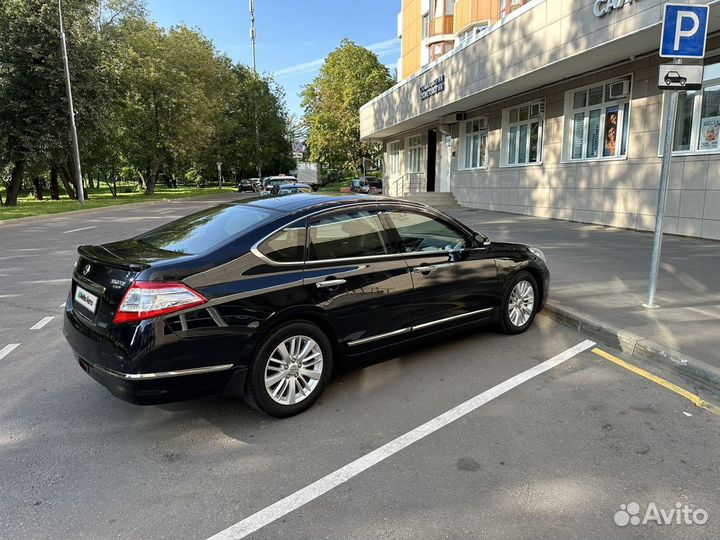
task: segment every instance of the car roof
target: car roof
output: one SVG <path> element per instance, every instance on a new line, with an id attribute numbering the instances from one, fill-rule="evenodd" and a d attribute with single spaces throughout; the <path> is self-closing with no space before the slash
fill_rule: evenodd
<path id="1" fill-rule="evenodd" d="M 317 210 L 327 208 L 341 207 L 359 203 L 386 202 L 390 201 L 399 202 L 399 200 L 381 196 L 352 194 L 336 196 L 319 193 L 299 193 L 276 198 L 261 198 L 239 201 L 233 204 L 244 204 L 268 209 L 286 213 L 293 213 L 304 210 Z"/>

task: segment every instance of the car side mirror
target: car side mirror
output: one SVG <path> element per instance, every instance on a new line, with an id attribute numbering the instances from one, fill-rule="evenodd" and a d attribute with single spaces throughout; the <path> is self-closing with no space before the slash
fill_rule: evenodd
<path id="1" fill-rule="evenodd" d="M 479 247 L 486 247 L 490 245 L 491 243 L 490 238 L 485 235 L 481 233 L 476 232 L 475 234 L 475 238 L 476 242 Z"/>

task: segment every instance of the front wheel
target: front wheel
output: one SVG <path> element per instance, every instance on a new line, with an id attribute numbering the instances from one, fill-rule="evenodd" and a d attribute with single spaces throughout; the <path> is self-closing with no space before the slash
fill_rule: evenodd
<path id="1" fill-rule="evenodd" d="M 524 332 L 532 323 L 536 312 L 538 297 L 538 287 L 536 281 L 532 275 L 523 271 L 515 275 L 510 281 L 508 285 L 501 309 L 499 324 L 501 330 L 506 333 L 511 334 L 518 334 Z"/>
<path id="2" fill-rule="evenodd" d="M 275 329 L 266 337 L 258 348 L 249 367 L 249 374 L 245 398 L 250 405 L 260 411 L 272 416 L 285 417 L 300 413 L 310 407 L 319 397 L 326 385 L 332 370 L 332 347 L 325 333 L 313 324 L 305 322 L 293 322 Z"/>

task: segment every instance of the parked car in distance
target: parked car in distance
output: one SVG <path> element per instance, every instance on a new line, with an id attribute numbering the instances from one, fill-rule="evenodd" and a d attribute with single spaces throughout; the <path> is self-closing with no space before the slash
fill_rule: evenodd
<path id="1" fill-rule="evenodd" d="M 296 178 L 292 176 L 273 176 L 264 178 L 263 183 L 263 189 L 261 194 L 266 196 L 270 194 L 274 186 L 277 185 L 293 183 L 297 182 Z"/>
<path id="2" fill-rule="evenodd" d="M 238 192 L 255 192 L 259 190 L 260 182 L 260 178 L 251 178 L 247 179 L 243 179 L 238 182 Z"/>
<path id="3" fill-rule="evenodd" d="M 362 360 L 369 353 L 420 339 L 437 337 L 459 330 L 469 332 L 481 324 L 494 323 L 508 335 L 525 332 L 548 297 L 549 274 L 542 251 L 520 244 L 495 242 L 441 212 L 421 204 L 374 196 L 330 196 L 303 193 L 284 197 L 258 198 L 219 205 L 190 215 L 128 240 L 97 246 L 81 245 L 65 309 L 64 333 L 82 369 L 121 399 L 138 404 L 152 404 L 216 395 L 240 396 L 260 411 L 282 418 L 308 409 L 327 385 L 333 368 Z"/>
<path id="4" fill-rule="evenodd" d="M 370 193 L 370 187 L 367 181 L 364 179 L 357 178 L 351 180 L 351 191 L 354 193 Z"/>
<path id="5" fill-rule="evenodd" d="M 274 184 L 270 192 L 270 196 L 277 196 L 294 194 L 299 193 L 311 193 L 314 191 L 311 186 L 303 183 L 292 183 L 288 184 Z"/>

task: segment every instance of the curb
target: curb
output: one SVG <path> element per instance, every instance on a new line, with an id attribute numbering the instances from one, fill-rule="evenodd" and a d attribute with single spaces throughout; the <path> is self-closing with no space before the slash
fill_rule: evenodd
<path id="1" fill-rule="evenodd" d="M 668 348 L 660 344 L 596 319 L 590 316 L 549 301 L 544 308 L 543 313 L 559 323 L 583 333 L 588 334 L 610 346 L 616 347 L 636 358 L 656 363 L 671 369 L 698 384 L 716 396 L 720 396 L 720 370 L 700 360 Z"/>
<path id="2" fill-rule="evenodd" d="M 95 208 L 73 210 L 30 216 L 0 220 L 0 227 L 37 221 L 48 218 L 67 216 L 73 217 L 80 214 L 88 215 L 121 207 L 132 207 L 144 205 L 153 205 L 167 203 L 173 203 L 183 201 L 214 197 L 225 194 L 217 194 L 215 195 L 201 195 L 168 199 L 157 199 L 149 201 L 142 201 L 118 204 Z"/>

